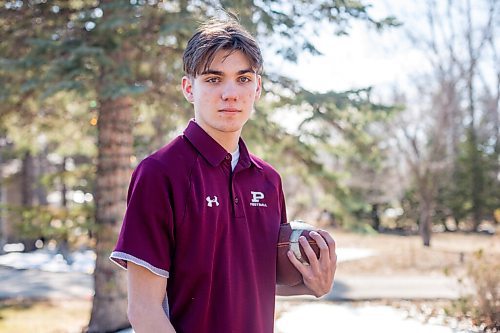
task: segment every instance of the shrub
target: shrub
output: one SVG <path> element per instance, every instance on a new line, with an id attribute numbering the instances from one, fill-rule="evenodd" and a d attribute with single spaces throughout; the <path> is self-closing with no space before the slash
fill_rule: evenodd
<path id="1" fill-rule="evenodd" d="M 459 299 L 453 303 L 452 311 L 461 316 L 470 318 L 475 325 L 480 327 L 485 332 L 500 332 L 500 258 L 494 255 L 488 255 L 482 250 L 477 250 L 467 264 L 467 275 L 465 279 L 460 279 L 460 282 L 469 281 L 472 293 Z"/>

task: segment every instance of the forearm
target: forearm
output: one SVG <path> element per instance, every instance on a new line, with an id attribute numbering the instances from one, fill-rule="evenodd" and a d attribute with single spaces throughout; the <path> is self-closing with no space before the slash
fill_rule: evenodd
<path id="1" fill-rule="evenodd" d="M 167 286 L 167 279 L 159 276 L 153 273 L 147 269 L 132 262 L 128 262 L 128 310 L 127 312 L 129 320 L 136 333 L 148 332 L 158 332 L 175 333 L 175 330 L 169 320 L 163 309 L 162 304 L 166 294 Z"/>
<path id="2" fill-rule="evenodd" d="M 140 309 L 129 310 L 129 320 L 133 328 L 136 333 L 149 332 L 156 332 L 175 333 L 175 330 L 161 307 L 157 307 L 153 308 L 149 307 L 144 307 Z"/>
<path id="3" fill-rule="evenodd" d="M 304 295 L 310 295 L 314 296 L 310 289 L 309 289 L 302 283 L 300 284 L 295 286 L 277 285 L 276 294 L 279 296 L 285 296 Z"/>

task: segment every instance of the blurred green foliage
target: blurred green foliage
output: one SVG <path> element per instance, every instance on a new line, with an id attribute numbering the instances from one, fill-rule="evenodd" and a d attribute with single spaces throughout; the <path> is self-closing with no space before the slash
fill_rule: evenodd
<path id="1" fill-rule="evenodd" d="M 67 241 L 71 244 L 85 244 L 84 240 L 89 238 L 89 232 L 93 232 L 93 211 L 94 209 L 92 205 L 80 205 L 70 208 L 61 208 L 46 206 L 37 206 L 28 208 L 20 206 L 4 206 L 0 208 L 4 211 L 6 216 L 11 222 L 17 234 L 29 239 L 36 239 L 55 240 L 57 243 Z"/>
<path id="2" fill-rule="evenodd" d="M 288 4 L 271 1 L 254 2 L 225 1 L 216 6 L 212 2 L 112 1 L 89 1 L 18 2 L 2 1 L 0 69 L 2 80 L 9 80 L 1 96 L 0 115 L 6 138 L 15 143 L 11 150 L 18 156 L 27 150 L 36 156 L 80 159 L 85 172 L 68 171 L 58 162 L 50 162 L 53 170 L 44 170 L 39 180 L 48 192 L 77 189 L 81 180 L 88 184 L 88 190 L 93 191 L 94 178 L 90 172 L 94 170 L 99 147 L 96 138 L 101 101 L 126 96 L 134 97 L 134 154 L 131 159 L 133 165 L 177 135 L 192 115 L 191 106 L 184 100 L 178 83 L 182 74 L 181 54 L 188 38 L 206 15 L 237 15 L 240 22 L 256 35 L 263 48 L 271 48 L 286 59 L 295 61 L 299 52 L 319 53 L 309 39 L 309 32 L 324 28 L 323 22 L 330 22 L 333 34 L 348 34 L 351 19 L 363 20 L 377 29 L 397 25 L 397 21 L 391 17 L 375 20 L 368 13 L 368 7 L 360 2 L 327 1 L 297 2 Z M 352 163 L 370 163 L 378 158 L 375 141 L 366 131 L 368 126 L 387 117 L 393 109 L 369 102 L 369 89 L 342 93 L 317 94 L 305 90 L 296 82 L 270 70 L 265 73 L 265 95 L 244 131 L 244 136 L 253 151 L 269 161 L 283 173 L 285 181 L 290 177 L 308 191 L 301 197 L 291 189 L 287 193 L 290 205 L 304 207 L 295 214 L 305 214 L 308 210 L 333 212 L 342 223 L 361 203 L 354 203 L 347 187 L 341 184 L 342 173 L 324 164 L 317 150 L 324 150 L 339 159 L 352 158 Z M 306 116 L 298 133 L 290 133 L 281 122 L 272 118 L 277 109 L 286 113 L 291 108 Z M 336 136 L 343 136 L 342 145 L 331 145 Z M 320 193 L 318 200 L 311 198 L 313 192 Z M 314 16 L 321 22 L 311 25 Z"/>

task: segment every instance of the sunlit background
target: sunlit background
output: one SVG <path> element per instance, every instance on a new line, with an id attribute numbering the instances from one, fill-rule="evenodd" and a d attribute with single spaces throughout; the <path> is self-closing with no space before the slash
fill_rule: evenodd
<path id="1" fill-rule="evenodd" d="M 289 220 L 302 219 L 335 235 L 340 260 L 333 292 L 318 300 L 311 297 L 276 298 L 276 333 L 313 332 L 497 332 L 500 324 L 500 243 L 498 233 L 500 217 L 500 66 L 499 51 L 500 4 L 498 0 L 354 1 L 258 1 L 58 0 L 0 1 L 0 332 L 80 332 L 88 326 L 91 332 L 127 330 L 125 274 L 107 260 L 121 224 L 130 174 L 141 160 L 180 134 L 194 113 L 180 92 L 183 47 L 199 23 L 210 16 L 223 16 L 233 12 L 257 38 L 264 54 L 264 93 L 242 134 L 252 152 L 270 162 L 282 175 Z M 93 276 L 109 282 L 107 286 L 94 284 Z"/>

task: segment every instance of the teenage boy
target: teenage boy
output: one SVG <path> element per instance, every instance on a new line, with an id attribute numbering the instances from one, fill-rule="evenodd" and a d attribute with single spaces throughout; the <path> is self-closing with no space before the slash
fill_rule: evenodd
<path id="1" fill-rule="evenodd" d="M 284 198 L 280 176 L 270 165 L 249 153 L 240 133 L 261 93 L 262 56 L 255 39 L 237 23 L 231 20 L 213 20 L 201 26 L 189 41 L 183 57 L 185 74 L 182 80 L 182 90 L 185 97 L 194 107 L 194 120 L 190 121 L 183 134 L 141 162 L 133 174 L 128 194 L 127 209 L 116 249 L 110 258 L 128 270 L 128 315 L 135 332 L 222 333 L 267 333 L 273 331 L 275 295 L 311 294 L 320 297 L 331 290 L 336 266 L 335 242 L 327 232 L 311 233 L 321 249 L 319 261 L 306 241 L 300 240 L 311 262 L 310 266 L 303 265 L 290 253 L 290 259 L 303 275 L 304 284 L 294 287 L 276 286 L 276 249 L 279 225 L 287 222 Z"/>

